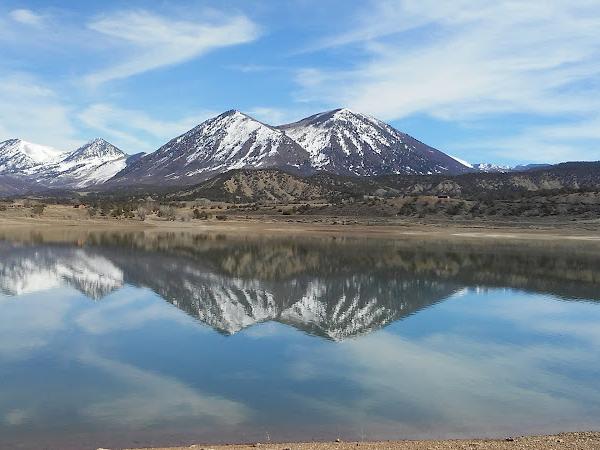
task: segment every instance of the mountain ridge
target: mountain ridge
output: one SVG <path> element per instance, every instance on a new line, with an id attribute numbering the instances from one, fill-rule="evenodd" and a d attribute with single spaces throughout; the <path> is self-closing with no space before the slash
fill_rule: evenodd
<path id="1" fill-rule="evenodd" d="M 301 172 L 308 164 L 308 156 L 305 150 L 279 130 L 237 110 L 229 110 L 205 121 L 183 134 L 171 140 L 154 152 L 145 156 L 115 176 L 110 182 L 117 185 L 128 184 L 151 184 L 160 181 L 165 184 L 190 184 L 207 179 L 212 175 L 232 169 L 252 167 L 256 168 L 277 167 L 287 167 Z"/>
<path id="2" fill-rule="evenodd" d="M 55 187 L 76 189 L 104 183 L 124 168 L 131 157 L 124 152 L 102 138 L 96 138 L 70 152 L 64 152 L 45 146 L 30 143 L 20 139 L 11 139 L 0 143 L 0 176 L 10 176 L 16 179 L 20 179 L 31 186 L 32 190 L 41 190 Z"/>
<path id="3" fill-rule="evenodd" d="M 314 169 L 326 171 L 339 175 L 372 176 L 387 174 L 465 173 L 469 169 L 455 159 L 375 118 L 343 108 L 340 108 L 316 114 L 292 123 L 281 125 L 277 127 L 293 138 L 309 152 Z"/>
<path id="4" fill-rule="evenodd" d="M 387 176 L 414 177 L 456 176 L 472 173 L 510 173 L 534 171 L 550 167 L 544 164 L 507 167 L 485 163 L 472 165 L 433 148 L 380 120 L 345 108 L 339 108 L 311 115 L 295 122 L 281 125 L 269 125 L 235 109 L 228 110 L 199 124 L 188 131 L 172 139 L 153 152 L 129 155 L 103 139 L 96 138 L 70 153 L 16 139 L 0 142 L 0 176 L 11 176 L 4 179 L 5 185 L 16 179 L 21 181 L 16 189 L 2 188 L 3 195 L 22 193 L 26 185 L 34 192 L 58 189 L 111 191 L 125 186 L 131 189 L 153 189 L 193 186 L 232 170 L 261 169 L 275 169 L 304 177 L 326 172 L 336 175 L 364 178 Z"/>

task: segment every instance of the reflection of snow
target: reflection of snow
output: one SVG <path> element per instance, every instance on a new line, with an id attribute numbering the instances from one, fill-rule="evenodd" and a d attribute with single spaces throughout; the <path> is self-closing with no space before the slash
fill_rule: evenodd
<path id="1" fill-rule="evenodd" d="M 130 253 L 117 248 L 38 246 L 9 247 L 4 248 L 0 247 L 4 257 L 0 264 L 0 290 L 11 295 L 39 292 L 64 285 L 72 286 L 93 299 L 99 299 L 124 286 L 125 281 L 139 287 L 149 288 L 166 300 L 204 323 L 225 334 L 233 334 L 259 323 L 273 320 L 288 324 L 312 334 L 339 341 L 352 336 L 367 334 L 409 314 L 443 299 L 457 289 L 444 283 L 416 278 L 401 278 L 349 273 L 341 277 L 310 277 L 277 282 L 240 278 L 215 271 L 207 266 L 198 265 L 196 261 L 149 252 Z M 116 316 L 106 321 L 94 319 L 92 313 L 81 319 L 80 325 L 93 332 L 102 333 L 124 320 Z M 132 325 L 147 319 L 140 312 L 138 317 L 131 317 L 126 321 Z"/>
<path id="2" fill-rule="evenodd" d="M 81 249 L 74 249 L 43 247 L 41 248 L 22 248 L 14 253 L 3 251 L 3 257 L 0 263 L 0 291 L 10 295 L 20 295 L 52 289 L 66 284 L 77 288 L 91 298 L 98 299 L 123 285 L 123 272 L 104 257 L 92 255 Z"/>

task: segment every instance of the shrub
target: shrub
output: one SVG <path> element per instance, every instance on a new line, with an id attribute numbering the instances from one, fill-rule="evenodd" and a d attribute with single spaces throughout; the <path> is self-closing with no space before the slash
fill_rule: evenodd
<path id="1" fill-rule="evenodd" d="M 162 217 L 170 221 L 174 221 L 176 218 L 176 214 L 175 209 L 171 206 L 162 206 L 159 208 L 158 215 L 160 217 Z"/>
<path id="2" fill-rule="evenodd" d="M 139 206 L 136 211 L 137 217 L 142 221 L 144 221 L 146 218 L 148 211 L 148 209 L 147 208 L 143 206 Z"/>
<path id="3" fill-rule="evenodd" d="M 205 211 L 201 211 L 197 209 L 194 209 L 193 212 L 193 219 L 200 220 L 207 220 L 209 216 L 208 215 Z"/>
<path id="4" fill-rule="evenodd" d="M 45 209 L 45 205 L 43 204 L 37 204 L 33 206 L 32 207 L 32 211 L 34 215 L 41 216 L 43 213 Z"/>

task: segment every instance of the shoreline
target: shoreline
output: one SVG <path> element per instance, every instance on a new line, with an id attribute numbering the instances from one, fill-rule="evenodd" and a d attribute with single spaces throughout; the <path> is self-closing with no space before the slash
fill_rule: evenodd
<path id="1" fill-rule="evenodd" d="M 19 217 L 0 217 L 0 231 L 32 231 L 36 230 L 96 232 L 146 232 L 150 233 L 177 232 L 199 234 L 210 233 L 266 235 L 338 236 L 364 238 L 403 239 L 413 237 L 446 239 L 491 240 L 514 240 L 567 242 L 571 241 L 590 242 L 600 242 L 600 224 L 539 224 L 534 226 L 526 224 L 514 223 L 511 227 L 501 224 L 477 222 L 471 223 L 428 223 L 402 222 L 374 223 L 356 222 L 345 224 L 306 222 L 295 222 L 265 218 L 246 219 L 233 217 L 225 221 L 203 221 L 181 222 L 150 219 L 143 222 L 138 220 L 41 218 Z"/>
<path id="2" fill-rule="evenodd" d="M 569 448 L 580 450 L 596 450 L 600 448 L 600 432 L 593 432 L 573 432 L 548 435 L 512 437 L 501 439 L 455 439 L 433 440 L 405 440 L 399 441 L 343 442 L 339 441 L 329 442 L 266 443 L 246 444 L 206 445 L 195 444 L 186 446 L 133 448 L 127 450 L 182 450 L 187 449 L 210 450 L 248 450 L 258 448 L 265 450 L 347 450 L 359 448 L 367 449 L 406 450 L 461 450 L 465 449 L 482 450 L 508 450 L 521 449 L 544 450 L 555 450 Z"/>

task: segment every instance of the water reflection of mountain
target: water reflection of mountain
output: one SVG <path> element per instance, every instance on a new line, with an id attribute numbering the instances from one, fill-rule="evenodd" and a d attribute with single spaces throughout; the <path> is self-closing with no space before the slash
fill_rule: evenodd
<path id="1" fill-rule="evenodd" d="M 556 249 L 545 246 L 487 246 L 421 241 L 370 241 L 327 239 L 306 239 L 302 240 L 225 238 L 220 236 L 165 234 L 88 234 L 76 240 L 78 246 L 43 242 L 44 238 L 36 235 L 36 243 L 0 244 L 0 287 L 2 292 L 13 295 L 30 292 L 34 286 L 44 288 L 66 283 L 97 299 L 126 284 L 150 288 L 166 300 L 222 333 L 232 334 L 256 323 L 273 320 L 292 325 L 309 333 L 337 340 L 370 332 L 442 300 L 465 287 L 506 287 L 553 294 L 566 298 L 597 299 L 600 277 L 597 253 L 571 247 Z"/>
<path id="2" fill-rule="evenodd" d="M 107 259 L 76 247 L 15 245 L 0 241 L 0 292 L 9 295 L 20 295 L 57 287 L 65 283 L 79 290 L 94 299 L 100 299 L 123 286 L 123 272 Z"/>

